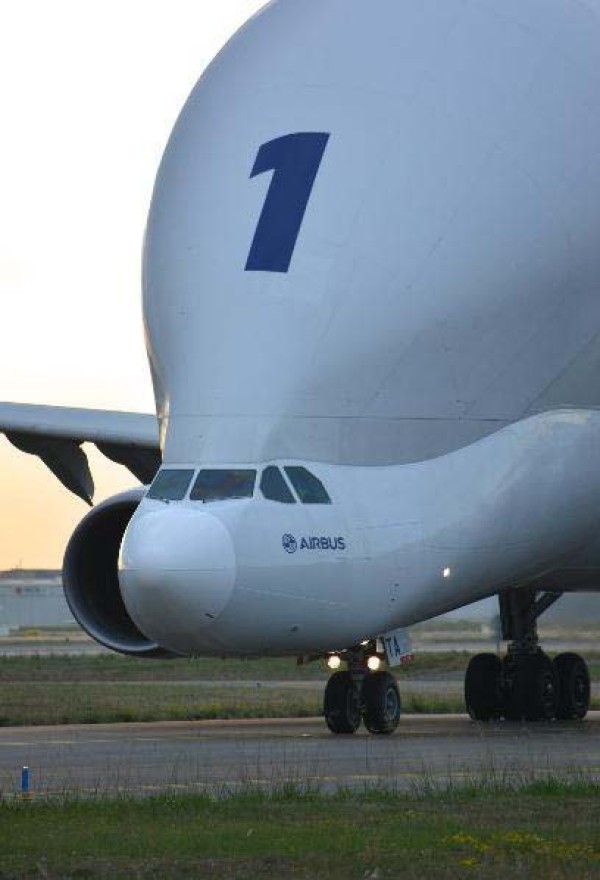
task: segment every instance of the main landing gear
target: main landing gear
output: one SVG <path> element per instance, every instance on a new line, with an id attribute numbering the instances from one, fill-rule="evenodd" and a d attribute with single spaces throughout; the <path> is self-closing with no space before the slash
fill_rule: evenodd
<path id="1" fill-rule="evenodd" d="M 471 659 L 465 676 L 465 700 L 468 713 L 474 720 L 487 721 L 498 719 L 536 721 L 583 719 L 588 712 L 590 698 L 590 678 L 585 661 L 575 653 L 563 653 L 551 660 L 538 645 L 537 620 L 562 594 L 558 593 L 538 593 L 525 590 L 512 590 L 499 596 L 503 639 L 509 640 L 508 653 L 502 660 L 495 654 L 479 654 Z"/>
<path id="2" fill-rule="evenodd" d="M 367 667 L 366 657 L 367 651 L 358 650 L 348 652 L 348 670 L 335 672 L 328 681 L 324 696 L 324 715 L 329 730 L 336 734 L 351 734 L 356 732 L 363 720 L 368 732 L 375 734 L 392 734 L 399 723 L 401 711 L 401 700 L 395 678 L 388 671 L 372 671 Z"/>

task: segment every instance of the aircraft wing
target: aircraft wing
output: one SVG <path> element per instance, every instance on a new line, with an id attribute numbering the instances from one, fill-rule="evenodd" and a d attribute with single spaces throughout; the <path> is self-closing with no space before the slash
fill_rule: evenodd
<path id="1" fill-rule="evenodd" d="M 22 451 L 39 456 L 65 487 L 91 505 L 94 492 L 94 484 L 86 453 L 81 447 L 83 442 L 92 442 L 108 458 L 127 467 L 140 482 L 147 484 L 152 480 L 161 462 L 157 419 L 155 415 L 87 409 L 8 403 L 0 403 L 0 429 L 14 446 Z"/>

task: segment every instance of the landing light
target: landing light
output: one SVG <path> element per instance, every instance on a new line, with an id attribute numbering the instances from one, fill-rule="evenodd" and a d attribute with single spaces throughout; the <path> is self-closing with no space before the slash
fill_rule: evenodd
<path id="1" fill-rule="evenodd" d="M 341 659 L 338 655 L 333 655 L 328 658 L 327 664 L 330 669 L 334 670 L 339 669 L 341 663 Z"/>
<path id="2" fill-rule="evenodd" d="M 372 671 L 377 671 L 381 664 L 381 660 L 378 656 L 374 655 L 369 657 L 367 662 L 368 668 Z"/>
<path id="3" fill-rule="evenodd" d="M 445 567 L 447 568 L 444 568 L 442 573 L 444 578 L 448 578 L 450 577 L 452 572 L 450 567 Z"/>

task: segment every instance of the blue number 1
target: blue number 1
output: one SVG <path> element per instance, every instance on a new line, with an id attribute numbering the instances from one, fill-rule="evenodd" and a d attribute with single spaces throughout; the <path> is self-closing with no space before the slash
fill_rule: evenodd
<path id="1" fill-rule="evenodd" d="M 274 173 L 256 230 L 246 265 L 245 271 L 287 272 L 290 264 L 304 216 L 314 184 L 330 135 L 326 133 L 295 133 L 278 138 L 262 145 L 259 150 L 251 174 L 251 178 L 272 170 Z"/>

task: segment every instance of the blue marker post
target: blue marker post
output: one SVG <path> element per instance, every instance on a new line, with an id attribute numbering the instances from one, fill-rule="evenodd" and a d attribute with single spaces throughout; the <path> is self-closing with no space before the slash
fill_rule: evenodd
<path id="1" fill-rule="evenodd" d="M 25 798 L 29 796 L 30 792 L 30 774 L 28 766 L 23 766 L 21 773 L 21 795 Z"/>

